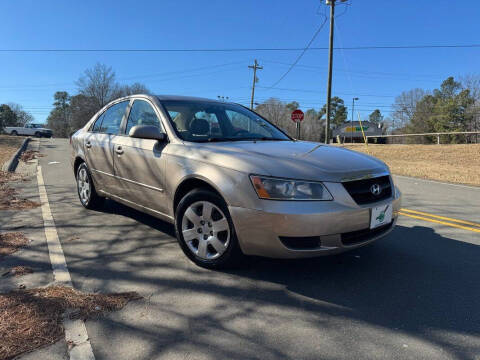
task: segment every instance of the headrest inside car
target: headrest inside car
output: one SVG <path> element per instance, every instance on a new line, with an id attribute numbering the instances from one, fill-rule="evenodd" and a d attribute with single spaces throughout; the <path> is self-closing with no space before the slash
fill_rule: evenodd
<path id="1" fill-rule="evenodd" d="M 209 125 L 208 120 L 195 118 L 191 123 L 190 126 L 190 133 L 193 135 L 208 135 L 209 131 Z"/>

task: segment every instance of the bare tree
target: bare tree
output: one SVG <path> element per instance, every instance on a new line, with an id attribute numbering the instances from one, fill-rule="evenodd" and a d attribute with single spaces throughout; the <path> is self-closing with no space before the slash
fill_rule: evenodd
<path id="1" fill-rule="evenodd" d="M 471 116 L 471 122 L 467 125 L 469 131 L 480 131 L 480 74 L 469 74 L 464 76 L 460 79 L 463 89 L 468 89 L 470 94 L 474 100 L 474 103 L 466 109 L 467 114 Z M 475 143 L 479 143 L 479 137 L 476 133 L 472 138 Z"/>
<path id="2" fill-rule="evenodd" d="M 286 124 L 284 123 L 286 112 L 286 108 L 285 104 L 278 99 L 274 98 L 271 98 L 256 107 L 256 111 L 270 121 L 276 125 L 280 127 L 284 128 Z"/>
<path id="3" fill-rule="evenodd" d="M 291 119 L 291 112 L 301 107 L 298 102 L 285 103 L 275 98 L 271 98 L 256 107 L 256 111 L 274 124 L 281 128 L 291 136 L 296 137 L 296 125 Z M 321 141 L 324 135 L 324 120 L 321 119 L 321 112 L 310 109 L 305 113 L 305 117 L 301 124 L 301 139 L 311 141 Z"/>
<path id="4" fill-rule="evenodd" d="M 86 70 L 84 74 L 76 83 L 79 93 L 87 97 L 94 99 L 98 108 L 102 107 L 115 98 L 119 91 L 119 86 L 116 82 L 115 77 L 115 73 L 111 68 L 104 64 L 97 63 L 94 67 Z"/>
<path id="5" fill-rule="evenodd" d="M 115 97 L 119 97 L 131 95 L 142 94 L 150 94 L 150 90 L 143 84 L 137 82 L 130 85 L 122 85 L 118 86 L 118 88 L 117 93 Z"/>
<path id="6" fill-rule="evenodd" d="M 15 115 L 16 115 L 17 119 L 17 123 L 19 126 L 23 126 L 28 123 L 33 121 L 34 119 L 33 115 L 29 112 L 25 111 L 21 105 L 16 103 L 9 103 L 8 105 Z"/>
<path id="7" fill-rule="evenodd" d="M 392 116 L 392 126 L 395 128 L 402 128 L 409 124 L 413 118 L 415 114 L 418 103 L 422 100 L 427 93 L 423 89 L 417 88 L 409 91 L 404 92 L 395 99 L 395 103 L 392 105 L 393 111 Z"/>

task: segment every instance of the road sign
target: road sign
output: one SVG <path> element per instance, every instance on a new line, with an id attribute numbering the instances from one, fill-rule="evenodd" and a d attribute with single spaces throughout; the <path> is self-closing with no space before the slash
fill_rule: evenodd
<path id="1" fill-rule="evenodd" d="M 291 120 L 296 123 L 299 122 L 301 122 L 304 118 L 304 114 L 301 110 L 297 109 L 298 110 L 294 110 L 291 115 Z"/>

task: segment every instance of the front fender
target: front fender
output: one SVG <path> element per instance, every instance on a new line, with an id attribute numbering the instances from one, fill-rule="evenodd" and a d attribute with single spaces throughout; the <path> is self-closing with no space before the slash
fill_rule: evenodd
<path id="1" fill-rule="evenodd" d="M 235 170 L 218 166 L 209 163 L 174 155 L 170 155 L 167 160 L 167 166 L 168 172 L 166 178 L 166 189 L 171 199 L 170 204 L 170 210 L 173 215 L 173 201 L 176 190 L 184 181 L 193 178 L 201 180 L 213 187 L 226 201 L 228 206 L 251 207 L 255 207 L 254 201 L 257 197 L 249 178 L 248 174 Z"/>

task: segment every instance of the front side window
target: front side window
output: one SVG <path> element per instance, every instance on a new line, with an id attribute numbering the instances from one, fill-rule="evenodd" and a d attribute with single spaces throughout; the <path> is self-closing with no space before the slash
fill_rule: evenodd
<path id="1" fill-rule="evenodd" d="M 162 102 L 178 135 L 182 140 L 198 142 L 257 140 L 261 141 L 276 140 L 291 140 L 287 135 L 270 123 L 258 115 L 239 105 L 235 104 L 200 101 L 172 100 Z"/>
<path id="2" fill-rule="evenodd" d="M 112 106 L 105 111 L 104 115 L 102 115 L 102 119 L 100 127 L 98 131 L 108 134 L 118 134 L 124 114 L 129 103 L 129 101 L 123 101 Z"/>
<path id="3" fill-rule="evenodd" d="M 135 100 L 131 109 L 128 119 L 126 129 L 127 136 L 132 128 L 137 125 L 152 125 L 161 128 L 160 122 L 154 110 L 150 104 L 146 101 L 142 100 Z"/>

